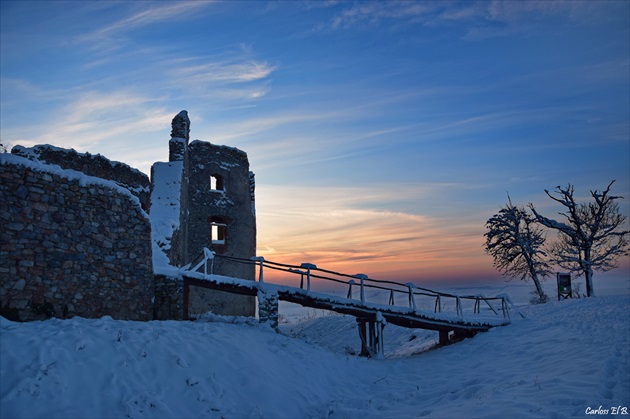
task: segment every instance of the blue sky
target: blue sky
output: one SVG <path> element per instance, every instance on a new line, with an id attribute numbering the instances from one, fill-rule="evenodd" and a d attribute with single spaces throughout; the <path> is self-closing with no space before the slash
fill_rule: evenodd
<path id="1" fill-rule="evenodd" d="M 171 118 L 184 108 L 190 113 L 192 138 L 238 147 L 247 152 L 257 181 L 258 249 L 268 259 L 295 263 L 309 261 L 320 266 L 384 278 L 429 280 L 497 278 L 491 258 L 483 253 L 484 222 L 506 202 L 508 191 L 516 204 L 532 202 L 550 217 L 559 210 L 543 191 L 571 183 L 585 200 L 590 189 L 602 189 L 615 178 L 614 192 L 625 197 L 621 204 L 623 214 L 630 214 L 629 3 L 625 1 L 307 2 L 123 2 L 1 1 L 1 140 L 5 146 L 47 143 L 103 155 L 149 172 L 152 161 L 166 161 Z M 628 259 L 617 273 L 628 273 Z"/>

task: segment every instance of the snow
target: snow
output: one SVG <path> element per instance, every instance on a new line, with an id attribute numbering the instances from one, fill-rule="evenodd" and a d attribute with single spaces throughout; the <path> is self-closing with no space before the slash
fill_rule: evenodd
<path id="1" fill-rule="evenodd" d="M 171 264 L 166 253 L 170 248 L 171 240 L 174 232 L 179 228 L 180 222 L 179 218 L 180 214 L 180 193 L 182 174 L 182 161 L 167 162 L 157 162 L 152 166 L 153 186 L 153 191 L 151 195 L 151 207 L 150 214 L 153 249 L 153 261 L 154 271 Z"/>
<path id="2" fill-rule="evenodd" d="M 630 343 L 629 298 L 627 294 L 552 302 L 542 305 L 520 307 L 526 317 L 514 316 L 511 325 L 496 328 L 452 345 L 430 350 L 437 337 L 435 332 L 385 325 L 385 360 L 359 358 L 353 354 L 360 350 L 355 318 L 301 309 L 281 303 L 281 334 L 250 319 L 207 315 L 194 322 L 161 321 L 143 322 L 119 321 L 109 317 L 16 323 L 0 318 L 0 417 L 102 417 L 313 418 L 497 417 L 502 418 L 553 417 L 589 417 L 588 412 L 609 410 L 606 417 L 624 417 L 630 406 Z M 527 293 L 515 297 L 511 288 L 509 293 L 517 303 L 528 300 Z"/>
<path id="3" fill-rule="evenodd" d="M 110 160 L 100 154 L 81 153 L 72 148 L 68 149 L 62 148 L 48 144 L 41 144 L 29 148 L 17 145 L 12 148 L 20 151 L 19 152 L 31 159 L 39 160 L 42 154 L 47 150 L 66 153 L 72 153 L 81 156 L 86 157 L 86 156 L 95 158 L 100 157 L 105 161 L 107 161 L 114 170 L 119 166 L 127 170 L 145 176 L 141 171 L 122 162 Z"/>
<path id="4" fill-rule="evenodd" d="M 106 187 L 126 196 L 136 204 L 136 209 L 143 217 L 148 218 L 148 216 L 141 206 L 139 199 L 127 189 L 112 181 L 96 177 L 86 175 L 81 172 L 69 169 L 63 169 L 57 165 L 47 164 L 37 160 L 31 160 L 17 155 L 6 153 L 0 153 L 0 164 L 7 165 L 21 165 L 34 171 L 56 175 L 69 180 L 74 180 L 78 181 L 80 186 L 97 185 Z"/>
<path id="5" fill-rule="evenodd" d="M 227 150 L 231 150 L 238 153 L 246 156 L 246 152 L 235 147 L 224 145 L 215 145 L 217 146 Z M 196 139 L 191 142 L 190 142 L 189 146 L 194 146 L 202 144 L 213 144 L 209 142 Z M 237 164 L 231 164 L 231 167 L 240 166 Z M 224 162 L 223 162 L 222 164 L 229 164 Z M 227 169 L 228 171 L 230 166 L 228 166 Z"/>

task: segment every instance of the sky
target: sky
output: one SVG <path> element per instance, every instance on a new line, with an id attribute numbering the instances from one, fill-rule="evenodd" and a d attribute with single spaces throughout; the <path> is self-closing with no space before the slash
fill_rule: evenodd
<path id="1" fill-rule="evenodd" d="M 250 169 L 256 173 L 257 253 L 269 260 L 288 263 L 312 262 L 324 268 L 382 279 L 426 281 L 485 281 L 500 278 L 484 248 L 485 222 L 507 202 L 508 193 L 515 204 L 533 203 L 542 214 L 554 217 L 560 209 L 543 191 L 572 183 L 581 202 L 589 200 L 589 190 L 604 189 L 614 178 L 613 193 L 625 197 L 620 203 L 622 213 L 630 216 L 630 3 L 626 1 L 534 1 L 250 2 L 4 1 L 0 1 L 0 136 L 3 146 L 51 144 L 124 162 L 149 174 L 152 162 L 167 161 L 171 119 L 181 110 L 187 110 L 191 119 L 191 138 L 238 147 L 248 153 Z M 630 271 L 630 257 L 613 274 L 626 281 Z"/>

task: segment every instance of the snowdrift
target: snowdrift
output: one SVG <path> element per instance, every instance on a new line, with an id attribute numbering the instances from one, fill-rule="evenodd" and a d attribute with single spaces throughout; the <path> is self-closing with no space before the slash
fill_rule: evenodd
<path id="1" fill-rule="evenodd" d="M 16 324 L 0 317 L 1 339 L 1 384 L 0 417 L 162 418 L 325 418 L 486 417 L 509 418 L 544 417 L 592 417 L 588 412 L 609 410 L 607 417 L 624 417 L 630 407 L 629 319 L 629 297 L 625 295 L 557 302 L 524 308 L 527 319 L 515 319 L 511 325 L 490 330 L 459 343 L 417 354 L 431 346 L 435 338 L 431 333 L 386 326 L 386 360 L 368 360 L 351 355 L 357 326 L 343 316 L 306 319 L 303 323 L 283 324 L 280 334 L 249 319 L 212 316 L 195 322 L 141 322 L 117 321 L 110 318 L 57 320 Z"/>

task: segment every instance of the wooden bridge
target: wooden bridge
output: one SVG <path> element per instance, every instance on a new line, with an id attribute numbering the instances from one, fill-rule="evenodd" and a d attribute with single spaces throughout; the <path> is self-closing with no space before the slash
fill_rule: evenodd
<path id="1" fill-rule="evenodd" d="M 350 275 L 322 269 L 310 263 L 303 263 L 297 266 L 268 261 L 261 257 L 246 259 L 223 256 L 204 248 L 204 252 L 193 264 L 179 270 L 184 286 L 184 317 L 189 318 L 188 303 L 190 286 L 194 286 L 257 297 L 260 322 L 269 322 L 274 329 L 278 327 L 278 301 L 282 300 L 308 307 L 328 310 L 356 317 L 359 327 L 359 335 L 362 345 L 361 356 L 383 357 L 383 329 L 387 323 L 409 328 L 421 328 L 439 332 L 439 344 L 444 345 L 492 328 L 510 323 L 510 308 L 521 315 L 506 294 L 488 298 L 481 295 L 457 295 L 433 291 L 413 284 L 371 279 L 362 274 Z M 220 276 L 213 273 L 214 257 L 227 259 L 237 263 L 257 264 L 259 277 L 254 281 Z M 264 282 L 264 268 L 283 271 L 300 276 L 300 288 Z M 315 279 L 344 284 L 349 288 L 345 298 L 313 291 L 311 286 Z M 366 301 L 366 289 L 376 289 L 389 294 L 388 304 Z M 395 297 L 402 293 L 407 303 L 404 307 L 395 305 Z M 425 307 L 428 303 L 433 309 L 418 309 L 416 300 L 422 300 Z M 353 298 L 355 290 L 359 292 L 358 298 Z"/>

